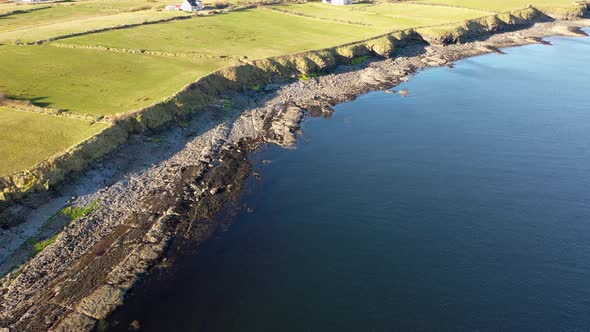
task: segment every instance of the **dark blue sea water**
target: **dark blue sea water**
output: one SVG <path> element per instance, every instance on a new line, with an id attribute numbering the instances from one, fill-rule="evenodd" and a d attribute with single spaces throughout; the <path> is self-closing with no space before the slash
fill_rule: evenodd
<path id="1" fill-rule="evenodd" d="M 397 89 L 409 89 L 409 97 L 378 92 L 369 93 L 352 102 L 337 106 L 332 119 L 306 119 L 300 142 L 294 151 L 269 146 L 252 160 L 272 159 L 270 164 L 257 163 L 263 180 L 249 179 L 249 192 L 242 200 L 255 212 L 238 214 L 233 226 L 202 247 L 197 253 L 184 257 L 162 278 L 136 291 L 125 307 L 114 315 L 115 329 L 126 330 L 132 320 L 140 320 L 143 331 L 590 331 L 590 38 L 550 38 L 554 46 L 536 45 L 506 49 L 506 55 L 487 55 L 460 61 L 454 67 L 425 70 Z"/>

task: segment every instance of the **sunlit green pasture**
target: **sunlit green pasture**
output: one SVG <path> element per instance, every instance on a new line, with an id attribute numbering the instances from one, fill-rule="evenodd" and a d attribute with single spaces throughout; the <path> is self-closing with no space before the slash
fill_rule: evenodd
<path id="1" fill-rule="evenodd" d="M 422 3 L 444 5 L 478 9 L 483 10 L 487 10 L 499 12 L 505 12 L 513 10 L 525 8 L 529 4 L 534 6 L 539 9 L 548 11 L 564 9 L 574 6 L 576 2 L 573 0 L 420 0 L 415 2 Z"/>
<path id="2" fill-rule="evenodd" d="M 140 9 L 148 9 L 155 5 L 146 1 L 132 0 L 113 1 L 111 0 L 94 0 L 90 1 L 69 2 L 52 4 L 24 5 L 15 7 L 20 10 L 22 8 L 31 11 L 0 17 L 0 32 L 6 32 L 17 29 L 22 29 L 27 27 L 40 26 L 77 20 L 85 18 L 102 16 L 131 11 L 136 11 Z M 0 4 L 0 9 L 7 4 Z"/>
<path id="3" fill-rule="evenodd" d="M 383 33 L 384 29 L 380 28 L 333 22 L 326 22 L 304 17 L 281 13 L 265 9 L 256 9 L 233 12 L 229 14 L 210 16 L 153 25 L 148 25 L 82 36 L 61 41 L 75 45 L 97 45 L 118 48 L 128 48 L 170 52 L 194 53 L 210 56 L 222 56 L 260 58 L 324 48 L 365 39 Z"/>
<path id="4" fill-rule="evenodd" d="M 428 6 L 417 4 L 406 3 L 362 4 L 355 4 L 348 6 L 334 6 L 317 2 L 310 2 L 303 4 L 284 4 L 272 6 L 276 9 L 316 18 L 322 20 L 337 22 L 345 22 L 356 24 L 376 27 L 384 31 L 388 31 L 447 23 L 482 17 L 491 14 L 486 11 L 444 6 Z"/>
<path id="5" fill-rule="evenodd" d="M 33 8 L 47 7 L 49 5 L 47 4 L 39 4 L 33 5 L 35 4 L 22 3 L 4 2 L 0 2 L 0 15 L 5 15 L 12 12 L 17 11 L 26 11 Z"/>
<path id="6" fill-rule="evenodd" d="M 142 11 L 126 12 L 115 14 L 77 19 L 37 25 L 27 25 L 4 32 L 0 32 L 0 42 L 31 42 L 53 38 L 83 32 L 126 25 L 137 24 L 156 21 L 181 16 L 186 16 L 186 13 L 177 11 L 163 11 L 149 10 L 147 11 Z M 27 14 L 17 14 L 20 15 L 32 15 L 32 12 Z M 2 25 L 2 20 L 0 17 L 0 28 Z"/>
<path id="7" fill-rule="evenodd" d="M 212 71 L 230 64 L 218 59 L 204 59 L 192 60 L 181 58 L 168 58 L 138 54 L 108 52 L 95 50 L 62 48 L 45 45 L 41 46 L 0 46 L 0 90 L 11 97 L 30 100 L 37 105 L 69 110 L 94 115 L 109 115 L 133 110 L 149 105 L 177 92 L 188 83 Z"/>
<path id="8" fill-rule="evenodd" d="M 58 117 L 42 114 L 0 108 L 0 122 L 1 126 L 0 133 L 0 165 L 0 175 L 5 175 L 28 168 L 65 150 L 98 133 L 108 126 L 103 123 L 93 123 L 83 120 L 62 117 Z"/>

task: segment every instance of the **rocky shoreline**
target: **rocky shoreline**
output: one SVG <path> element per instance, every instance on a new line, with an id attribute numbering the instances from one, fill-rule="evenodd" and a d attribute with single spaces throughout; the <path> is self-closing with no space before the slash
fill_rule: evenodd
<path id="1" fill-rule="evenodd" d="M 448 24 L 429 26 L 415 29 L 397 30 L 363 40 L 322 49 L 305 51 L 300 53 L 253 60 L 239 60 L 238 64 L 221 68 L 186 85 L 174 94 L 145 107 L 116 115 L 96 118 L 109 124 L 108 128 L 70 148 L 27 169 L 6 175 L 0 176 L 0 228 L 12 225 L 7 219 L 15 219 L 19 212 L 13 213 L 11 205 L 26 198 L 33 193 L 45 192 L 56 187 L 73 175 L 86 169 L 127 141 L 131 135 L 154 130 L 160 131 L 174 124 L 184 123 L 194 115 L 209 110 L 212 104 L 228 91 L 239 91 L 258 90 L 262 87 L 274 83 L 281 84 L 290 79 L 315 77 L 333 69 L 339 65 L 346 65 L 370 56 L 389 58 L 394 51 L 417 41 L 432 44 L 453 44 L 467 41 L 473 38 L 526 28 L 537 22 L 554 21 L 547 14 L 531 6 L 525 8 Z M 588 10 L 581 2 L 572 13 L 573 17 L 581 17 Z M 136 53 L 140 51 L 108 48 L 103 51 L 128 52 Z M 33 111 L 63 112 L 59 110 L 34 109 L 26 108 Z M 166 54 L 170 56 L 179 56 L 179 54 Z"/>
<path id="2" fill-rule="evenodd" d="M 95 209 L 67 224 L 53 243 L 0 281 L 0 327 L 13 331 L 88 331 L 124 302 L 125 295 L 142 275 L 162 260 L 171 242 L 181 237 L 197 244 L 208 239 L 219 226 L 213 217 L 225 203 L 236 198 L 252 169 L 247 156 L 262 144 L 273 143 L 289 148 L 295 145 L 301 121 L 306 116 L 324 116 L 330 114 L 334 105 L 351 100 L 369 91 L 391 89 L 417 71 L 429 67 L 452 65 L 453 61 L 486 53 L 499 52 L 499 48 L 543 42 L 540 38 L 552 35 L 584 36 L 577 26 L 590 26 L 588 20 L 537 23 L 525 30 L 502 33 L 461 44 L 431 45 L 418 41 L 397 50 L 391 59 L 373 60 L 357 66 L 340 66 L 327 75 L 282 85 L 269 85 L 261 91 L 248 91 L 241 93 L 231 90 L 222 93 L 222 98 L 188 122 L 156 135 L 139 134 L 88 170 L 79 178 L 63 185 L 54 191 L 24 202 L 17 207 L 25 222 L 0 232 L 0 272 L 7 272 L 10 266 L 22 264 L 28 258 L 23 248 L 28 236 L 38 233 L 55 207 L 67 203 L 80 208 L 95 204 Z M 36 208 L 39 201 L 45 202 Z"/>

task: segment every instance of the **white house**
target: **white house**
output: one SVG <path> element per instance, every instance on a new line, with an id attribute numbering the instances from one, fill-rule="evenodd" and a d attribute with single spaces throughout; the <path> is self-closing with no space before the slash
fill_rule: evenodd
<path id="1" fill-rule="evenodd" d="M 350 5 L 352 4 L 352 0 L 323 0 L 322 2 L 327 4 L 338 5 Z"/>
<path id="2" fill-rule="evenodd" d="M 201 0 L 183 0 L 185 1 L 181 4 L 180 9 L 181 10 L 189 12 L 195 12 L 203 9 L 203 4 Z"/>

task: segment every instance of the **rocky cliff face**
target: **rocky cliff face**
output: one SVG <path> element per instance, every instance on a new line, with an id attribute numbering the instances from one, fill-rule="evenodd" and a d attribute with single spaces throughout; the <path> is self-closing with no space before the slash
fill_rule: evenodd
<path id="1" fill-rule="evenodd" d="M 521 10 L 454 24 L 414 30 L 398 31 L 371 39 L 326 49 L 253 61 L 249 63 L 222 69 L 186 86 L 182 91 L 167 100 L 137 111 L 113 117 L 111 127 L 55 158 L 42 162 L 28 170 L 0 178 L 0 211 L 11 201 L 17 200 L 31 192 L 47 190 L 111 151 L 125 141 L 130 134 L 147 130 L 156 130 L 164 128 L 174 122 L 182 121 L 204 108 L 224 91 L 231 90 L 242 91 L 256 87 L 323 72 L 341 64 L 347 64 L 354 59 L 363 56 L 389 57 L 398 49 L 412 43 L 448 44 L 459 43 L 485 35 L 527 27 L 538 22 L 552 19 L 535 8 L 530 7 Z M 587 4 L 580 4 L 575 12 L 567 13 L 566 17 L 579 17 L 585 13 Z M 8 225 L 10 217 L 0 215 L 0 225 Z"/>

